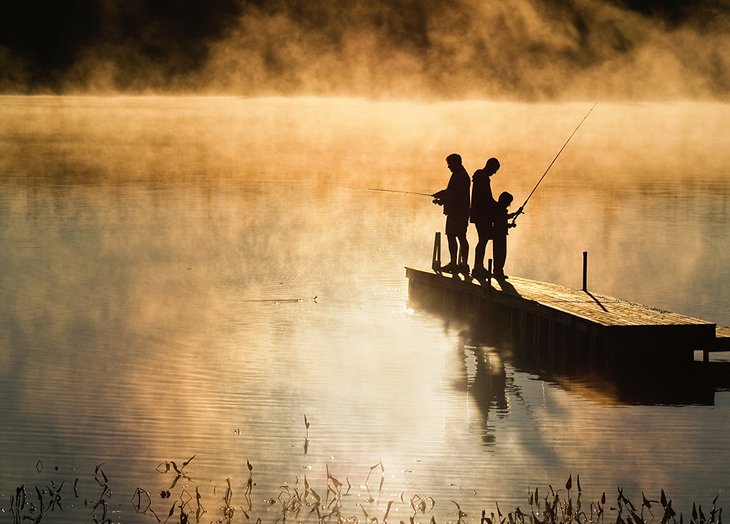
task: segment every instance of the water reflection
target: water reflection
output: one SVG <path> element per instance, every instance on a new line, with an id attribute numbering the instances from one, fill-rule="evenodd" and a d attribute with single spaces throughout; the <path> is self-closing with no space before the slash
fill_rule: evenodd
<path id="1" fill-rule="evenodd" d="M 496 351 L 492 351 L 491 348 L 475 346 L 468 349 L 464 346 L 469 358 L 473 359 L 475 363 L 473 377 L 468 377 L 468 390 L 475 400 L 484 420 L 482 438 L 484 445 L 494 445 L 496 438 L 494 430 L 490 425 L 490 414 L 501 418 L 509 415 L 510 407 L 509 397 L 507 392 L 508 380 L 504 364 Z M 519 395 L 519 390 L 510 379 L 511 389 L 510 393 L 515 396 Z"/>
<path id="2" fill-rule="evenodd" d="M 508 396 L 519 396 L 519 388 L 514 387 L 508 392 L 508 385 L 515 382 L 505 373 L 506 362 L 511 370 L 529 374 L 534 379 L 546 382 L 601 404 L 672 405 L 714 405 L 715 391 L 728 389 L 728 368 L 725 362 L 695 362 L 677 365 L 655 358 L 647 369 L 645 360 L 623 361 L 617 366 L 605 367 L 600 359 L 582 359 L 567 347 L 542 345 L 536 346 L 512 330 L 503 316 L 496 312 L 484 314 L 478 317 L 454 311 L 453 304 L 445 303 L 440 295 L 429 296 L 421 291 L 409 299 L 413 308 L 438 314 L 450 327 L 458 326 L 459 331 L 469 334 L 458 346 L 464 348 L 465 361 L 474 363 L 464 369 L 467 385 L 487 421 L 490 411 L 499 413 L 508 409 Z M 493 443 L 495 437 L 486 434 L 485 443 Z"/>

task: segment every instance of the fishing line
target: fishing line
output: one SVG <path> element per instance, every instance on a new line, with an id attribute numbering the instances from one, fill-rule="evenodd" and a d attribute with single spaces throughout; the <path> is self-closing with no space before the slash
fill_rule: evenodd
<path id="1" fill-rule="evenodd" d="M 428 194 L 419 192 L 408 191 L 398 190 L 387 189 L 375 188 L 368 188 L 368 191 L 386 192 L 393 193 L 410 195 L 419 196 L 424 196 L 432 198 L 433 196 L 432 194 Z"/>
<path id="2" fill-rule="evenodd" d="M 590 109 L 583 118 L 565 142 L 556 155 L 550 163 L 545 171 L 520 208 L 524 208 L 531 197 L 535 192 L 540 184 L 543 180 L 562 152 L 575 134 L 596 106 L 597 101 Z M 515 222 L 517 217 L 513 218 L 513 223 Z"/>

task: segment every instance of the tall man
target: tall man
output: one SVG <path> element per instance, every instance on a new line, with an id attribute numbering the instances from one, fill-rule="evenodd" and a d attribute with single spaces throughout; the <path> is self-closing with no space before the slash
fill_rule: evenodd
<path id="1" fill-rule="evenodd" d="M 468 262 L 469 248 L 467 237 L 467 229 L 469 221 L 470 205 L 470 187 L 471 181 L 469 175 L 463 165 L 461 156 L 455 152 L 446 157 L 447 166 L 452 173 L 446 189 L 433 194 L 435 204 L 442 205 L 446 220 L 445 232 L 447 237 L 449 250 L 450 262 L 440 269 L 444 272 L 455 274 L 461 273 L 467 276 L 469 272 Z"/>
<path id="2" fill-rule="evenodd" d="M 475 250 L 475 259 L 472 274 L 473 278 L 481 278 L 487 276 L 487 271 L 484 266 L 484 259 L 488 241 L 494 238 L 493 227 L 494 210 L 496 202 L 492 193 L 490 177 L 494 175 L 500 168 L 500 162 L 493 157 L 488 160 L 483 168 L 476 171 L 473 176 L 470 221 L 475 224 L 478 235 L 478 240 Z"/>

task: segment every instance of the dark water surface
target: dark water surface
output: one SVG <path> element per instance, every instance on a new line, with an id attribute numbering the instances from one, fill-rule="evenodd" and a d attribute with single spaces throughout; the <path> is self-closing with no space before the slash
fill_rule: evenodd
<path id="1" fill-rule="evenodd" d="M 525 105 L 468 102 L 433 104 L 308 99 L 0 97 L 0 521 L 13 521 L 11 499 L 22 484 L 35 501 L 35 487 L 62 486 L 63 507 L 43 517 L 49 521 L 90 521 L 102 511 L 91 507 L 104 497 L 115 521 L 152 522 L 155 517 L 136 513 L 132 500 L 137 487 L 152 494 L 152 509 L 164 520 L 173 503 L 199 490 L 208 522 L 225 517 L 225 492 L 230 481 L 234 522 L 279 520 L 281 485 L 304 492 L 304 481 L 325 497 L 328 471 L 343 483 L 343 514 L 382 519 L 391 500 L 390 521 L 409 520 L 413 496 L 432 497 L 419 522 L 458 520 L 457 501 L 469 522 L 479 522 L 481 509 L 527 507 L 527 490 L 563 487 L 569 475 L 579 475 L 586 498 L 615 500 L 618 485 L 639 505 L 642 491 L 657 500 L 662 487 L 686 516 L 692 503 L 728 505 L 730 485 L 730 393 L 714 386 L 697 402 L 696 387 L 681 373 L 664 377 L 672 401 L 645 394 L 626 398 L 612 384 L 579 377 L 564 378 L 532 368 L 470 335 L 461 324 L 409 304 L 404 266 L 429 266 L 434 232 L 443 228 L 443 215 L 427 198 L 366 191 L 377 187 L 430 193 L 446 185 L 445 155 L 458 150 L 470 172 L 495 155 L 504 166 L 493 181 L 494 191 L 510 190 L 520 204 L 591 104 Z M 599 104 L 536 192 L 510 238 L 507 273 L 580 287 L 583 250 L 590 253 L 589 285 L 594 291 L 730 325 L 730 108 L 725 104 Z M 177 484 L 173 468 L 194 456 Z"/>

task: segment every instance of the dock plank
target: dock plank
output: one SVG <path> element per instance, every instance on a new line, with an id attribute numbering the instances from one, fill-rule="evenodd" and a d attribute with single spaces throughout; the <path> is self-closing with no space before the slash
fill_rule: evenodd
<path id="1" fill-rule="evenodd" d="M 586 291 L 573 289 L 553 284 L 516 277 L 511 277 L 507 282 L 506 290 L 502 289 L 502 285 L 498 282 L 493 281 L 493 286 L 507 293 L 511 292 L 529 300 L 533 300 L 604 326 L 614 326 L 679 325 L 711 324 L 710 322 L 620 299 Z M 512 286 L 513 291 L 507 286 Z"/>

